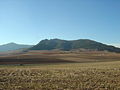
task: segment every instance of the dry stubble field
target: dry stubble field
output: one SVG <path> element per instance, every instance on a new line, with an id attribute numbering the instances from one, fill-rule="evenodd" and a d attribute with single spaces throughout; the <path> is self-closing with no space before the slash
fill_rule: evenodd
<path id="1" fill-rule="evenodd" d="M 82 60 L 82 63 L 56 63 L 52 64 L 52 63 L 47 64 L 25 65 L 21 66 L 17 65 L 0 65 L 0 90 L 120 90 L 120 62 L 119 55 L 117 54 L 111 54 L 111 53 L 104 55 L 106 54 L 98 54 L 100 53 L 94 54 L 82 54 L 82 52 L 79 56 L 75 57 L 76 54 L 72 56 L 71 57 L 76 58 L 82 58 L 81 60 L 85 58 L 88 60 L 90 58 L 90 60 L 96 60 L 96 62 L 83 62 Z M 109 59 L 108 56 L 112 57 L 111 58 L 111 60 L 106 62 L 102 62 Z M 65 57 L 66 60 L 71 56 L 69 55 L 71 54 L 65 54 L 64 57 L 65 55 L 69 56 L 69 57 Z M 97 60 L 104 60 L 101 62 L 97 62 Z M 58 57 L 62 56 L 64 54 L 59 54 Z M 55 55 L 51 55 L 55 57 L 57 56 Z M 76 59 L 77 61 L 80 59 Z"/>

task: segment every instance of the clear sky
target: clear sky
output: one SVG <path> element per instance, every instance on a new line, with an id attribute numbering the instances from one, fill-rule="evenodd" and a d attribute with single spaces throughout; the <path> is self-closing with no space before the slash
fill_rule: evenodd
<path id="1" fill-rule="evenodd" d="M 82 38 L 95 40 L 101 42 L 111 44 L 120 44 L 120 0 L 0 0 L 0 44 L 2 44 L 12 42 L 28 44 L 35 44 L 39 42 L 40 40 L 45 39 L 50 39 L 57 38 L 69 40 L 80 39 Z"/>

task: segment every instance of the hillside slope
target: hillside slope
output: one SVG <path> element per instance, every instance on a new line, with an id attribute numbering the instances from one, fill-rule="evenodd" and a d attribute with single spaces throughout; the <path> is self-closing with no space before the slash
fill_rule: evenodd
<path id="1" fill-rule="evenodd" d="M 17 49 L 29 48 L 33 46 L 34 45 L 25 45 L 13 43 L 7 43 L 9 44 L 0 45 L 0 52 L 6 51 L 19 50 Z"/>
<path id="2" fill-rule="evenodd" d="M 29 49 L 34 50 L 54 50 L 52 49 L 66 50 L 81 49 L 95 50 L 102 51 L 118 52 L 120 52 L 120 48 L 119 48 L 112 46 L 100 43 L 92 40 L 86 39 L 82 39 L 69 41 L 65 40 L 55 39 L 49 39 L 51 40 L 46 39 L 44 40 L 43 40 L 36 45 Z"/>

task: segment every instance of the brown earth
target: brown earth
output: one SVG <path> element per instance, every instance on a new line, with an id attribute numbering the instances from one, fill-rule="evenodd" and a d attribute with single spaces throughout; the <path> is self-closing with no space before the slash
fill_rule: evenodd
<path id="1" fill-rule="evenodd" d="M 34 64 L 49 63 L 76 63 L 74 62 L 78 63 L 91 62 L 95 62 L 110 61 L 119 61 L 120 59 L 120 55 L 119 53 L 115 53 L 95 51 L 86 51 L 82 52 L 74 51 L 31 51 L 27 52 L 22 53 L 20 51 L 19 53 L 17 52 L 9 52 L 9 55 L 7 52 L 3 54 L 4 53 L 0 53 L 0 64 Z"/>

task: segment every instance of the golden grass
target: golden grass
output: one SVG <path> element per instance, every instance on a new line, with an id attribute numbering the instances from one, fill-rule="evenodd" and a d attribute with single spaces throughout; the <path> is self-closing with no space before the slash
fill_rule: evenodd
<path id="1" fill-rule="evenodd" d="M 112 62 L 105 62 L 89 63 L 85 63 L 61 64 L 42 65 L 36 65 L 18 66 L 0 66 L 0 90 L 120 90 L 120 61 L 116 61 Z"/>

